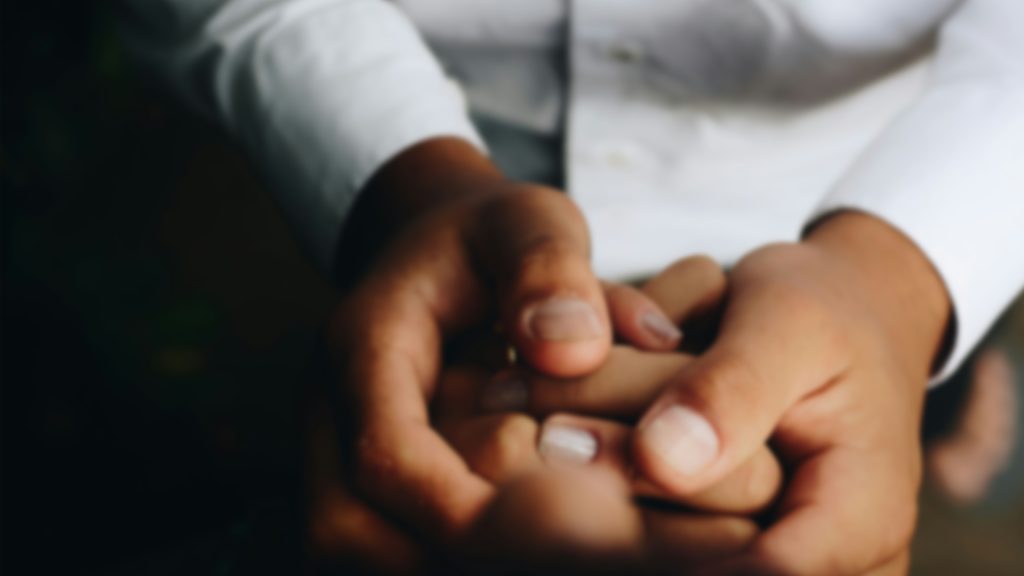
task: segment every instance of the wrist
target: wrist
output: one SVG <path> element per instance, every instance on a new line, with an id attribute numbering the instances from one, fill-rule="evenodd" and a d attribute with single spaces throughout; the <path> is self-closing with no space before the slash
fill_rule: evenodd
<path id="1" fill-rule="evenodd" d="M 437 138 L 420 143 L 404 151 L 381 167 L 364 188 L 362 195 L 377 206 L 378 216 L 403 222 L 468 196 L 475 196 L 505 181 L 504 177 L 494 164 L 472 144 L 459 138 Z"/>
<path id="2" fill-rule="evenodd" d="M 342 275 L 343 284 L 356 279 L 390 241 L 417 220 L 428 214 L 441 210 L 465 200 L 482 197 L 500 189 L 506 181 L 502 174 L 488 158 L 469 142 L 456 138 L 435 138 L 413 146 L 394 157 L 379 169 L 363 188 L 357 201 L 345 224 L 339 243 L 337 268 Z"/>
<path id="3" fill-rule="evenodd" d="M 887 339 L 887 343 L 914 372 L 923 371 L 927 377 L 940 357 L 951 317 L 951 304 L 944 283 L 924 253 L 907 237 L 881 219 L 860 212 L 841 212 L 824 219 L 808 233 L 804 242 L 821 250 L 840 272 L 846 285 L 851 286 L 873 320 L 877 322 Z"/>

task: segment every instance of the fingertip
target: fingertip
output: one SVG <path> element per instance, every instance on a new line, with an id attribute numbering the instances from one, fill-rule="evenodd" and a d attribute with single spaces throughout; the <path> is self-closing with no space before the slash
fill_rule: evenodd
<path id="1" fill-rule="evenodd" d="M 530 365 L 541 372 L 555 377 L 570 378 L 584 375 L 595 370 L 603 364 L 611 349 L 611 331 L 604 306 L 598 306 L 586 299 L 573 296 L 556 296 L 525 305 L 519 313 L 516 332 L 514 337 L 518 354 Z"/>
<path id="2" fill-rule="evenodd" d="M 707 476 L 719 459 L 721 446 L 718 434 L 713 425 L 700 412 L 686 405 L 676 403 L 655 407 L 640 423 L 634 436 L 634 455 L 638 472 L 644 478 L 665 490 L 682 495 L 692 494 L 702 489 L 712 481 Z"/>
<path id="3" fill-rule="evenodd" d="M 727 294 L 728 281 L 724 271 L 718 263 L 706 256 L 692 256 L 676 262 L 646 283 L 641 291 L 645 296 L 658 305 L 672 322 L 681 323 L 692 319 L 713 310 L 722 303 Z"/>
<path id="4" fill-rule="evenodd" d="M 640 314 L 638 323 L 646 337 L 648 348 L 652 351 L 672 351 L 678 348 L 683 338 L 683 333 L 664 313 L 657 309 L 649 309 Z"/>
<path id="5" fill-rule="evenodd" d="M 604 288 L 610 318 L 616 337 L 642 350 L 658 352 L 667 352 L 677 350 L 684 335 L 676 325 L 649 296 L 630 286 L 621 284 L 605 283 Z"/>

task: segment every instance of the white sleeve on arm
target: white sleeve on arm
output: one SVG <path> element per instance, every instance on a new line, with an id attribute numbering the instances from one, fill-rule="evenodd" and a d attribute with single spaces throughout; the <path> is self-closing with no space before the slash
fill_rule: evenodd
<path id="1" fill-rule="evenodd" d="M 940 382 L 954 371 L 1024 285 L 1024 2 L 1017 0 L 966 0 L 942 27 L 931 80 L 920 99 L 880 136 L 822 205 L 814 217 L 836 210 L 853 209 L 876 215 L 902 231 L 924 251 L 943 279 L 953 303 L 957 330 L 952 352 L 935 381 Z"/>
<path id="2" fill-rule="evenodd" d="M 302 241 L 325 271 L 333 272 L 337 240 L 344 220 L 361 188 L 382 164 L 413 144 L 438 136 L 456 136 L 484 147 L 468 118 L 461 90 L 444 73 L 406 16 L 385 0 L 126 0 L 125 36 L 130 49 L 168 81 L 185 99 L 224 125 L 242 145 L 266 179 Z"/>

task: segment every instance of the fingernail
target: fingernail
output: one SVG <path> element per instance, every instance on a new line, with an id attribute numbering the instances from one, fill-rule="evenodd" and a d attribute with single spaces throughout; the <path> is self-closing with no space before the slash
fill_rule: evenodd
<path id="1" fill-rule="evenodd" d="M 580 465 L 589 463 L 594 459 L 597 453 L 598 443 L 596 437 L 589 432 L 578 428 L 562 425 L 545 425 L 540 438 L 538 450 L 545 463 L 557 465 L 561 464 Z"/>
<path id="2" fill-rule="evenodd" d="M 554 341 L 574 341 L 598 338 L 605 333 L 600 317 L 590 304 L 578 298 L 552 298 L 527 312 L 526 323 L 529 336 L 537 340 Z"/>
<path id="3" fill-rule="evenodd" d="M 693 476 L 708 467 L 718 455 L 719 441 L 714 429 L 705 418 L 695 411 L 685 406 L 673 405 L 666 409 L 641 430 L 642 440 L 656 454 L 677 472 L 685 476 Z"/>
<path id="4" fill-rule="evenodd" d="M 663 342 L 672 343 L 679 341 L 682 337 L 682 332 L 665 316 L 659 312 L 655 311 L 647 311 L 641 317 L 640 322 L 642 327 L 655 338 Z"/>
<path id="5" fill-rule="evenodd" d="M 480 401 L 480 408 L 487 412 L 497 412 L 518 411 L 526 409 L 528 402 L 528 388 L 526 382 L 514 376 L 506 375 L 499 375 L 486 385 L 481 392 Z"/>

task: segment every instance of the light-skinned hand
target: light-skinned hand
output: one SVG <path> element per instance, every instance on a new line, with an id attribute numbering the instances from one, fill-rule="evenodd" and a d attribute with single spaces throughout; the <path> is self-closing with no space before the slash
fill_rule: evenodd
<path id="1" fill-rule="evenodd" d="M 920 421 L 926 384 L 940 353 L 950 318 L 950 304 L 941 280 L 920 251 L 895 229 L 869 215 L 847 212 L 833 216 L 816 226 L 801 243 L 766 247 L 747 256 L 732 270 L 721 329 L 711 349 L 676 374 L 639 423 L 631 451 L 640 477 L 674 494 L 696 494 L 724 480 L 769 441 L 790 471 L 774 520 L 742 558 L 722 569 L 725 574 L 863 574 L 876 569 L 898 573 L 906 570 L 907 552 L 916 521 L 916 500 L 921 477 Z"/>

